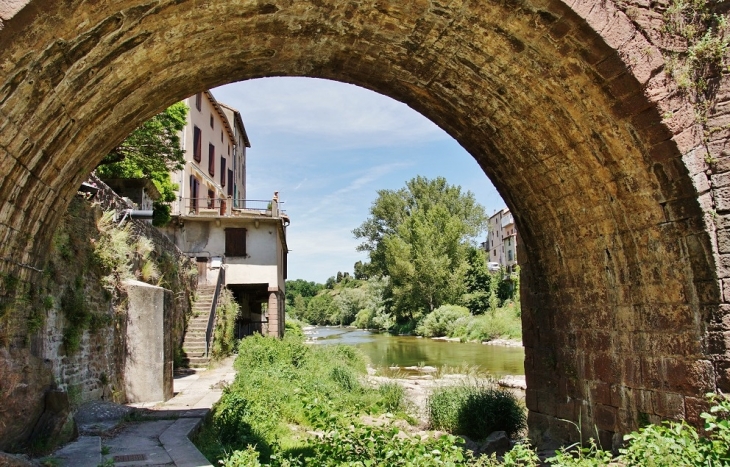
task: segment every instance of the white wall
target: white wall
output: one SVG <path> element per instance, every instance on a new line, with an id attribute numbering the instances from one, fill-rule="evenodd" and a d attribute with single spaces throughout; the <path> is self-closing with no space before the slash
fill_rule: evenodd
<path id="1" fill-rule="evenodd" d="M 216 220 L 186 220 L 184 226 L 167 230 L 172 235 L 177 246 L 189 256 L 223 257 L 225 253 L 225 231 L 226 227 L 246 228 L 246 247 L 247 257 L 230 257 L 225 260 L 227 285 L 235 284 L 266 283 L 271 287 L 284 288 L 282 246 L 277 225 L 280 219 L 260 219 L 258 229 L 253 219 L 220 218 L 220 226 L 216 226 Z"/>

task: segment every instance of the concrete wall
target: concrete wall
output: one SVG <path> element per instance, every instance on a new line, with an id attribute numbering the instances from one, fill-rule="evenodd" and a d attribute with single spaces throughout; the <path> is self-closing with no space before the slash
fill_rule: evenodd
<path id="1" fill-rule="evenodd" d="M 225 257 L 225 230 L 227 227 L 246 228 L 246 257 L 231 257 L 225 258 L 227 284 L 267 284 L 271 287 L 284 288 L 283 267 L 283 249 L 277 224 L 282 222 L 278 219 L 262 217 L 258 222 L 258 228 L 254 219 L 222 218 L 217 221 L 212 219 L 204 219 L 196 220 L 186 219 L 183 226 L 170 226 L 165 231 L 181 250 L 192 257 Z"/>
<path id="2" fill-rule="evenodd" d="M 171 292 L 159 287 L 137 281 L 126 281 L 125 285 L 127 293 L 128 304 L 126 316 L 127 321 L 126 332 L 126 346 L 127 352 L 124 369 L 125 379 L 125 390 L 128 402 L 137 403 L 169 400 L 173 394 L 173 356 L 170 333 L 168 327 L 171 312 L 169 304 L 172 299 Z"/>

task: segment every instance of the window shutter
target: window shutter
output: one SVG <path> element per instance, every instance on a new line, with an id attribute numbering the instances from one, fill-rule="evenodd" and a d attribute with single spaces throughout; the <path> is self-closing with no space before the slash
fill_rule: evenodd
<path id="1" fill-rule="evenodd" d="M 225 245 L 225 255 L 231 257 L 246 257 L 246 235 L 247 229 L 243 228 L 227 228 L 225 231 L 226 244 Z"/>
<path id="2" fill-rule="evenodd" d="M 193 143 L 193 157 L 196 162 L 200 162 L 202 153 L 201 134 L 201 130 L 196 126 L 194 126 Z"/>
<path id="3" fill-rule="evenodd" d="M 223 156 L 220 159 L 220 165 L 221 175 L 220 182 L 222 187 L 226 187 L 226 178 L 227 174 L 226 169 L 226 160 Z"/>

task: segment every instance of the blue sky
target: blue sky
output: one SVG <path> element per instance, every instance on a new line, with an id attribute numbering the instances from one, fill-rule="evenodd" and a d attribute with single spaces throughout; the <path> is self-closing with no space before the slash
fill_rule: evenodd
<path id="1" fill-rule="evenodd" d="M 247 199 L 268 199 L 277 191 L 292 222 L 286 234 L 289 248 L 289 279 L 303 279 L 322 282 L 339 271 L 352 272 L 354 262 L 368 258 L 355 249 L 358 243 L 351 231 L 364 221 L 379 189 L 398 189 L 417 174 L 432 178 L 443 175 L 449 183 L 471 191 L 490 214 L 504 206 L 500 196 L 474 160 L 456 141 L 427 119 L 400 102 L 359 87 L 331 81 L 302 78 L 266 78 L 231 84 L 211 90 L 216 99 L 237 109 L 241 112 L 252 147 L 248 150 Z"/>

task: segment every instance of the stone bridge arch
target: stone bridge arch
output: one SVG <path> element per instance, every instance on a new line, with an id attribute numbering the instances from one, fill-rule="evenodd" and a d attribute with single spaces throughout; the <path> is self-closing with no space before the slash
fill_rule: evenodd
<path id="1" fill-rule="evenodd" d="M 730 322 L 721 293 L 730 249 L 724 232 L 726 144 L 728 138 L 721 103 L 711 110 L 709 122 L 721 129 L 704 139 L 693 105 L 679 93 L 665 70 L 663 42 L 652 25 L 658 16 L 637 1 L 621 2 L 634 10 L 630 18 L 611 1 L 561 0 L 357 0 L 118 0 L 80 1 L 13 0 L 0 4 L 0 272 L 32 282 L 42 267 L 52 232 L 75 190 L 105 153 L 143 121 L 171 103 L 200 90 L 239 80 L 270 76 L 303 76 L 327 78 L 359 85 L 400 100 L 440 125 L 474 156 L 514 212 L 523 243 L 523 315 L 530 429 L 533 438 L 576 439 L 577 433 L 569 421 L 582 423 L 584 434 L 597 432 L 606 446 L 642 421 L 684 417 L 697 422 L 704 392 L 730 389 L 726 344 Z M 718 96 L 729 96 L 727 81 L 718 80 Z M 21 334 L 5 340 L 22 350 Z"/>

